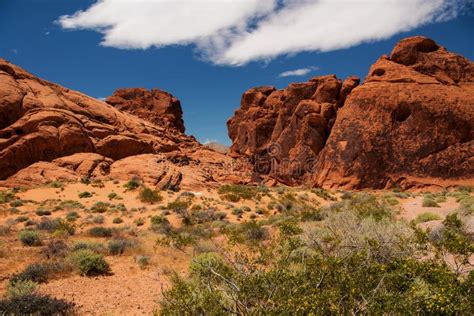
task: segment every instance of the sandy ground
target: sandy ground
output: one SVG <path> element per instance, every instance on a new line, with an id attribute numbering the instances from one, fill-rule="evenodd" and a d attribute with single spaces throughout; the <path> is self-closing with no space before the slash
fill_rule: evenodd
<path id="1" fill-rule="evenodd" d="M 141 202 L 138 197 L 138 191 L 127 191 L 123 186 L 123 182 L 115 183 L 111 181 L 104 183 L 103 187 L 95 187 L 81 183 L 68 184 L 63 189 L 48 187 L 38 187 L 15 195 L 26 202 L 17 208 L 18 214 L 12 214 L 4 208 L 0 213 L 0 226 L 10 222 L 21 216 L 27 216 L 36 222 L 42 219 L 35 213 L 41 202 L 46 202 L 48 206 L 67 200 L 79 201 L 88 209 L 99 201 L 115 204 L 122 202 L 129 211 L 124 214 L 113 212 L 108 212 L 101 214 L 85 214 L 82 210 L 77 210 L 81 217 L 76 222 L 77 227 L 75 236 L 68 237 L 68 243 L 78 240 L 92 239 L 83 234 L 85 230 L 98 224 L 87 223 L 88 217 L 100 215 L 104 217 L 103 227 L 116 227 L 129 226 L 134 228 L 136 239 L 140 241 L 140 246 L 120 256 L 106 256 L 106 260 L 110 263 L 112 274 L 107 276 L 89 278 L 73 273 L 40 285 L 39 292 L 76 302 L 80 315 L 137 315 L 150 314 L 155 311 L 161 298 L 163 288 L 169 287 L 169 272 L 174 271 L 181 274 L 187 273 L 187 268 L 192 258 L 192 250 L 184 251 L 155 245 L 156 235 L 148 230 L 151 216 L 163 213 L 163 206 L 176 199 L 181 192 L 162 192 L 163 201 L 153 205 Z M 0 237 L 0 242 L 3 248 L 3 258 L 0 253 L 0 297 L 4 291 L 9 278 L 29 264 L 44 260 L 38 247 L 23 247 L 17 237 L 17 231 L 24 227 L 20 222 L 13 226 L 11 233 Z M 265 196 L 261 201 L 246 200 L 235 203 L 223 202 L 216 191 L 203 190 L 195 193 L 193 205 L 200 204 L 206 207 L 212 207 L 227 213 L 227 219 L 231 222 L 246 221 L 254 214 L 257 220 L 267 218 L 274 211 L 267 211 L 266 214 L 245 213 L 239 218 L 231 212 L 233 207 L 249 206 L 253 211 L 258 207 L 266 208 L 271 199 Z M 394 207 L 399 209 L 398 217 L 409 221 L 415 219 L 420 213 L 431 212 L 438 214 L 443 218 L 459 206 L 451 196 L 437 208 L 422 207 L 423 195 L 398 200 L 400 204 Z M 295 190 L 299 196 L 303 195 L 313 204 L 324 205 L 330 203 L 305 190 Z M 136 261 L 136 255 L 146 255 L 150 257 L 150 265 L 144 269 L 140 269 Z M 181 225 L 180 218 L 175 213 L 166 216 L 173 226 Z M 62 210 L 51 213 L 50 218 L 64 217 L 68 211 Z M 79 192 L 89 191 L 94 195 L 89 198 L 79 198 Z M 123 198 L 119 200 L 109 200 L 108 195 L 113 192 Z M 124 222 L 118 225 L 112 222 L 114 217 L 121 217 Z M 139 218 L 144 219 L 145 225 L 137 226 L 134 222 Z M 107 242 L 99 237 L 98 241 Z"/>

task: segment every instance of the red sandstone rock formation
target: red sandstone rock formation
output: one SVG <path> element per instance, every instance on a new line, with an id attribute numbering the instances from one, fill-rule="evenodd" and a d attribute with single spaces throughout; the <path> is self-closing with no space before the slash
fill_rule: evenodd
<path id="1" fill-rule="evenodd" d="M 431 40 L 423 37 L 414 37 L 403 40 L 396 45 L 390 56 L 382 56 L 371 68 L 364 84 L 356 88 L 358 79 L 350 78 L 342 83 L 333 76 L 315 78 L 306 83 L 289 85 L 286 89 L 277 91 L 272 87 L 252 88 L 243 95 L 240 108 L 228 122 L 229 135 L 233 141 L 232 150 L 234 155 L 255 157 L 264 161 L 259 171 L 287 183 L 304 183 L 323 187 L 364 188 L 384 188 L 396 185 L 406 187 L 429 185 L 450 185 L 458 183 L 474 183 L 474 64 L 461 56 L 451 53 Z"/>
<path id="2" fill-rule="evenodd" d="M 217 178 L 225 179 L 229 175 L 237 175 L 240 180 L 250 179 L 249 168 L 234 169 L 228 166 L 233 164 L 233 158 L 203 148 L 193 137 L 187 136 L 183 133 L 182 114 L 178 100 L 165 92 L 157 90 L 125 89 L 117 91 L 115 95 L 109 99 L 116 107 L 36 77 L 22 69 L 0 58 L 0 180 L 6 180 L 1 185 L 12 186 L 28 186 L 46 183 L 55 180 L 77 180 L 84 176 L 95 177 L 109 177 L 111 173 L 117 175 L 122 171 L 134 169 L 134 175 L 148 180 L 147 176 L 157 170 L 155 164 L 137 163 L 144 154 L 161 155 L 169 153 L 173 156 L 187 157 L 188 165 L 192 165 L 195 170 L 201 169 Z M 183 184 L 207 186 L 208 182 L 214 185 L 216 181 L 208 177 L 194 177 L 182 170 L 188 167 L 170 159 L 166 169 L 161 173 L 164 178 L 151 184 L 175 188 Z M 202 156 L 208 157 L 208 162 L 202 162 Z M 131 175 L 124 171 L 121 178 Z M 166 183 L 165 178 L 169 176 L 170 180 Z M 194 156 L 199 150 L 202 154 Z M 147 120 L 140 118 L 146 115 Z M 143 104 L 146 108 L 140 109 Z"/>
<path id="3" fill-rule="evenodd" d="M 330 187 L 362 188 L 366 187 L 383 188 L 395 185 L 406 187 L 425 185 L 446 185 L 456 183 L 474 183 L 474 63 L 443 48 L 430 39 L 422 37 L 413 37 L 400 41 L 394 48 L 390 56 L 383 56 L 371 67 L 363 85 L 353 90 L 342 109 L 338 113 L 336 121 L 326 145 L 320 156 L 316 167 L 315 180 L 316 185 Z"/>
<path id="4" fill-rule="evenodd" d="M 269 175 L 289 184 L 299 183 L 312 174 L 315 159 L 324 147 L 333 124 L 339 107 L 343 105 L 345 99 L 352 89 L 358 85 L 359 79 L 353 76 L 343 82 L 332 75 L 313 78 L 307 83 L 290 84 L 287 88 L 278 91 L 273 87 L 262 87 L 250 89 L 243 95 L 240 108 L 228 122 L 229 135 L 233 142 L 231 149 L 233 153 L 252 157 L 257 172 Z"/>
<path id="5" fill-rule="evenodd" d="M 124 112 L 130 113 L 138 117 L 148 121 L 156 125 L 172 128 L 184 133 L 185 129 L 182 117 L 183 113 L 181 107 L 180 101 L 172 95 L 164 91 L 156 89 L 149 90 L 142 88 L 127 88 L 125 89 L 119 89 L 114 92 L 114 94 L 106 99 L 107 103 Z"/>

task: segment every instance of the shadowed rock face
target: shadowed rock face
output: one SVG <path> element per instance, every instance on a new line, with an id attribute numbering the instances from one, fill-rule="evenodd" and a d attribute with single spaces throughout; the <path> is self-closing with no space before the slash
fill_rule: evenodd
<path id="1" fill-rule="evenodd" d="M 124 112 L 130 113 L 138 117 L 148 121 L 156 125 L 175 129 L 184 133 L 185 129 L 182 117 L 183 113 L 181 107 L 180 101 L 172 95 L 164 91 L 156 89 L 149 90 L 142 88 L 127 88 L 125 89 L 119 89 L 114 92 L 114 94 L 106 99 L 107 103 Z"/>
<path id="2" fill-rule="evenodd" d="M 229 131 L 229 135 L 233 142 L 231 150 L 234 155 L 244 155 L 251 156 L 254 161 L 256 171 L 263 174 L 268 174 L 282 182 L 289 184 L 295 184 L 306 180 L 312 173 L 316 157 L 323 148 L 336 118 L 336 113 L 351 90 L 358 85 L 359 79 L 355 77 L 348 78 L 344 82 L 338 79 L 334 75 L 312 78 L 309 82 L 291 84 L 285 89 L 277 90 L 273 87 L 261 87 L 248 90 L 242 97 L 241 106 L 227 123 Z"/>
<path id="3" fill-rule="evenodd" d="M 228 122 L 230 136 L 233 141 L 232 150 L 234 154 L 261 157 L 267 155 L 269 146 L 274 146 L 276 154 L 271 156 L 275 161 L 265 172 L 279 179 L 287 175 L 286 183 L 299 183 L 327 187 L 341 187 L 349 189 L 366 188 L 384 188 L 396 185 L 403 187 L 430 185 L 451 185 L 457 183 L 474 183 L 474 64 L 461 56 L 449 52 L 430 39 L 422 37 L 412 37 L 399 42 L 389 56 L 382 56 L 370 69 L 364 84 L 354 89 L 358 82 L 354 77 L 342 83 L 333 76 L 316 78 L 307 83 L 294 85 L 278 91 L 270 87 L 251 89 L 243 95 L 241 107 Z M 313 160 L 309 171 L 301 173 L 282 173 L 278 166 L 285 160 L 290 166 Z"/>

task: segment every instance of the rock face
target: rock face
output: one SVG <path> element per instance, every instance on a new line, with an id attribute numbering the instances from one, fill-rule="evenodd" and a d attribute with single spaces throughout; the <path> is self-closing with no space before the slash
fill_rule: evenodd
<path id="1" fill-rule="evenodd" d="M 262 87 L 250 89 L 243 95 L 240 108 L 236 111 L 234 116 L 227 122 L 229 135 L 233 142 L 231 150 L 234 155 L 244 155 L 252 157 L 257 172 L 261 174 L 267 174 L 287 184 L 294 184 L 306 180 L 312 173 L 316 157 L 323 148 L 336 118 L 337 111 L 344 103 L 346 96 L 359 84 L 359 78 L 351 77 L 342 82 L 334 75 L 312 78 L 309 82 L 291 84 L 285 89 L 277 90 L 273 87 Z"/>
<path id="2" fill-rule="evenodd" d="M 119 89 L 114 92 L 114 94 L 106 99 L 107 103 L 124 112 L 130 113 L 138 117 L 148 121 L 156 125 L 175 129 L 183 133 L 185 130 L 184 123 L 182 117 L 183 113 L 181 107 L 180 101 L 168 92 L 156 89 L 149 90 L 142 88 L 127 88 L 125 89 Z"/>
<path id="3" fill-rule="evenodd" d="M 232 165 L 234 159 L 222 154 L 207 150 L 192 137 L 185 135 L 181 108 L 178 100 L 166 92 L 154 89 L 150 91 L 143 89 L 121 89 L 108 99 L 111 105 L 36 77 L 22 69 L 0 58 L 0 180 L 7 180 L 0 183 L 5 186 L 29 186 L 46 183 L 55 180 L 77 180 L 84 176 L 102 178 L 120 174 L 122 170 L 131 170 L 119 178 L 135 175 L 146 180 L 152 179 L 147 175 L 153 174 L 155 178 L 150 184 L 175 188 L 181 184 L 199 186 L 213 185 L 216 180 L 211 177 L 196 178 L 187 173 L 188 165 L 192 165 L 194 169 L 214 174 L 214 178 L 236 180 L 229 176 L 236 175 L 236 179 L 244 182 L 250 179 L 250 174 L 244 167 L 239 170 L 228 167 L 221 167 L 225 164 Z M 160 155 L 161 159 L 170 159 L 166 170 L 158 170 L 154 164 L 139 162 L 146 155 Z M 177 156 L 186 157 L 187 165 L 170 158 Z M 207 157 L 209 161 L 203 162 L 201 157 Z M 161 181 L 154 181 L 163 174 Z M 195 152 L 202 152 L 199 156 L 195 156 Z"/>
<path id="4" fill-rule="evenodd" d="M 370 69 L 364 83 L 356 88 L 358 82 L 357 78 L 350 78 L 342 83 L 333 76 L 315 78 L 304 84 L 292 84 L 288 88 L 277 91 L 271 87 L 263 87 L 249 90 L 243 95 L 240 110 L 228 121 L 229 135 L 233 142 L 231 149 L 234 155 L 258 157 L 271 156 L 272 163 L 260 171 L 288 183 L 299 183 L 327 187 L 341 187 L 349 189 L 368 188 L 384 188 L 396 185 L 403 187 L 430 185 L 474 184 L 474 64 L 461 56 L 449 52 L 430 39 L 422 37 L 414 37 L 403 40 L 396 45 L 390 56 L 382 56 Z M 281 172 L 282 161 L 289 166 L 290 172 Z M 296 172 L 302 161 L 306 162 L 304 172 Z"/>
<path id="5" fill-rule="evenodd" d="M 473 182 L 474 174 L 474 63 L 458 55 L 449 52 L 430 39 L 422 37 L 414 37 L 403 40 L 396 45 L 390 56 L 382 56 L 370 69 L 364 84 L 353 91 L 340 111 L 333 129 L 316 167 L 315 184 L 328 187 L 337 187 L 360 188 L 364 187 L 383 188 L 398 185 L 404 187 L 419 186 L 425 184 L 437 184 L 442 185 L 459 181 Z"/>

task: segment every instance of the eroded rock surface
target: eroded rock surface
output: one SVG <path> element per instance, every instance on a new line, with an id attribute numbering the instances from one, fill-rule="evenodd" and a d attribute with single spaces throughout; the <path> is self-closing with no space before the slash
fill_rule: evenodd
<path id="1" fill-rule="evenodd" d="M 205 149 L 191 136 L 185 135 L 180 102 L 168 93 L 155 89 L 148 91 L 144 89 L 121 89 L 108 99 L 109 104 L 41 79 L 0 58 L 0 179 L 3 186 L 33 186 L 57 180 L 74 181 L 83 177 L 102 178 L 116 177 L 127 181 L 132 176 L 138 177 L 151 184 L 165 188 L 176 188 L 181 185 L 186 185 L 206 187 L 209 183 L 215 185 L 214 177 L 225 179 L 226 175 L 233 174 L 234 168 L 219 167 L 223 160 L 229 165 L 234 159 L 222 154 Z M 172 160 L 176 156 L 195 157 L 189 160 L 196 174 L 213 174 L 213 177 L 196 177 L 189 172 L 189 166 Z M 236 177 L 241 181 L 248 181 L 251 177 L 249 171 L 239 171 Z M 152 164 L 157 155 L 166 160 L 168 169 L 163 169 L 161 165 Z M 201 163 L 202 156 L 210 159 L 209 163 Z M 194 156 L 197 151 L 205 154 L 198 156 Z"/>
<path id="2" fill-rule="evenodd" d="M 114 94 L 106 99 L 107 103 L 124 112 L 130 113 L 134 115 L 150 122 L 156 125 L 175 129 L 184 133 L 185 129 L 182 117 L 183 113 L 181 107 L 180 101 L 169 93 L 161 90 L 155 89 L 148 90 L 143 88 L 126 88 L 116 90 Z"/>
<path id="3" fill-rule="evenodd" d="M 285 183 L 353 189 L 364 188 L 385 188 L 394 186 L 409 187 L 429 185 L 449 186 L 455 184 L 474 184 L 474 64 L 470 60 L 448 51 L 430 39 L 423 37 L 412 37 L 399 42 L 389 56 L 383 56 L 370 68 L 369 73 L 363 84 L 359 86 L 357 78 L 350 78 L 342 82 L 334 76 L 328 76 L 315 78 L 306 83 L 289 85 L 287 89 L 277 90 L 271 86 L 251 89 L 244 93 L 240 107 L 228 123 L 229 135 L 233 142 L 232 155 L 252 157 L 263 160 L 258 171 Z"/>
<path id="4" fill-rule="evenodd" d="M 260 87 L 251 89 L 244 93 L 240 107 L 228 122 L 229 135 L 233 142 L 231 150 L 234 155 L 250 156 L 254 161 L 256 171 L 262 174 L 267 174 L 289 184 L 295 184 L 302 181 L 312 174 L 315 159 L 324 147 L 328 136 L 334 123 L 338 109 L 343 105 L 346 97 L 359 83 L 359 78 L 351 77 L 342 82 L 333 75 L 313 78 L 309 82 L 291 84 L 285 89 L 277 90 L 273 87 Z"/>

